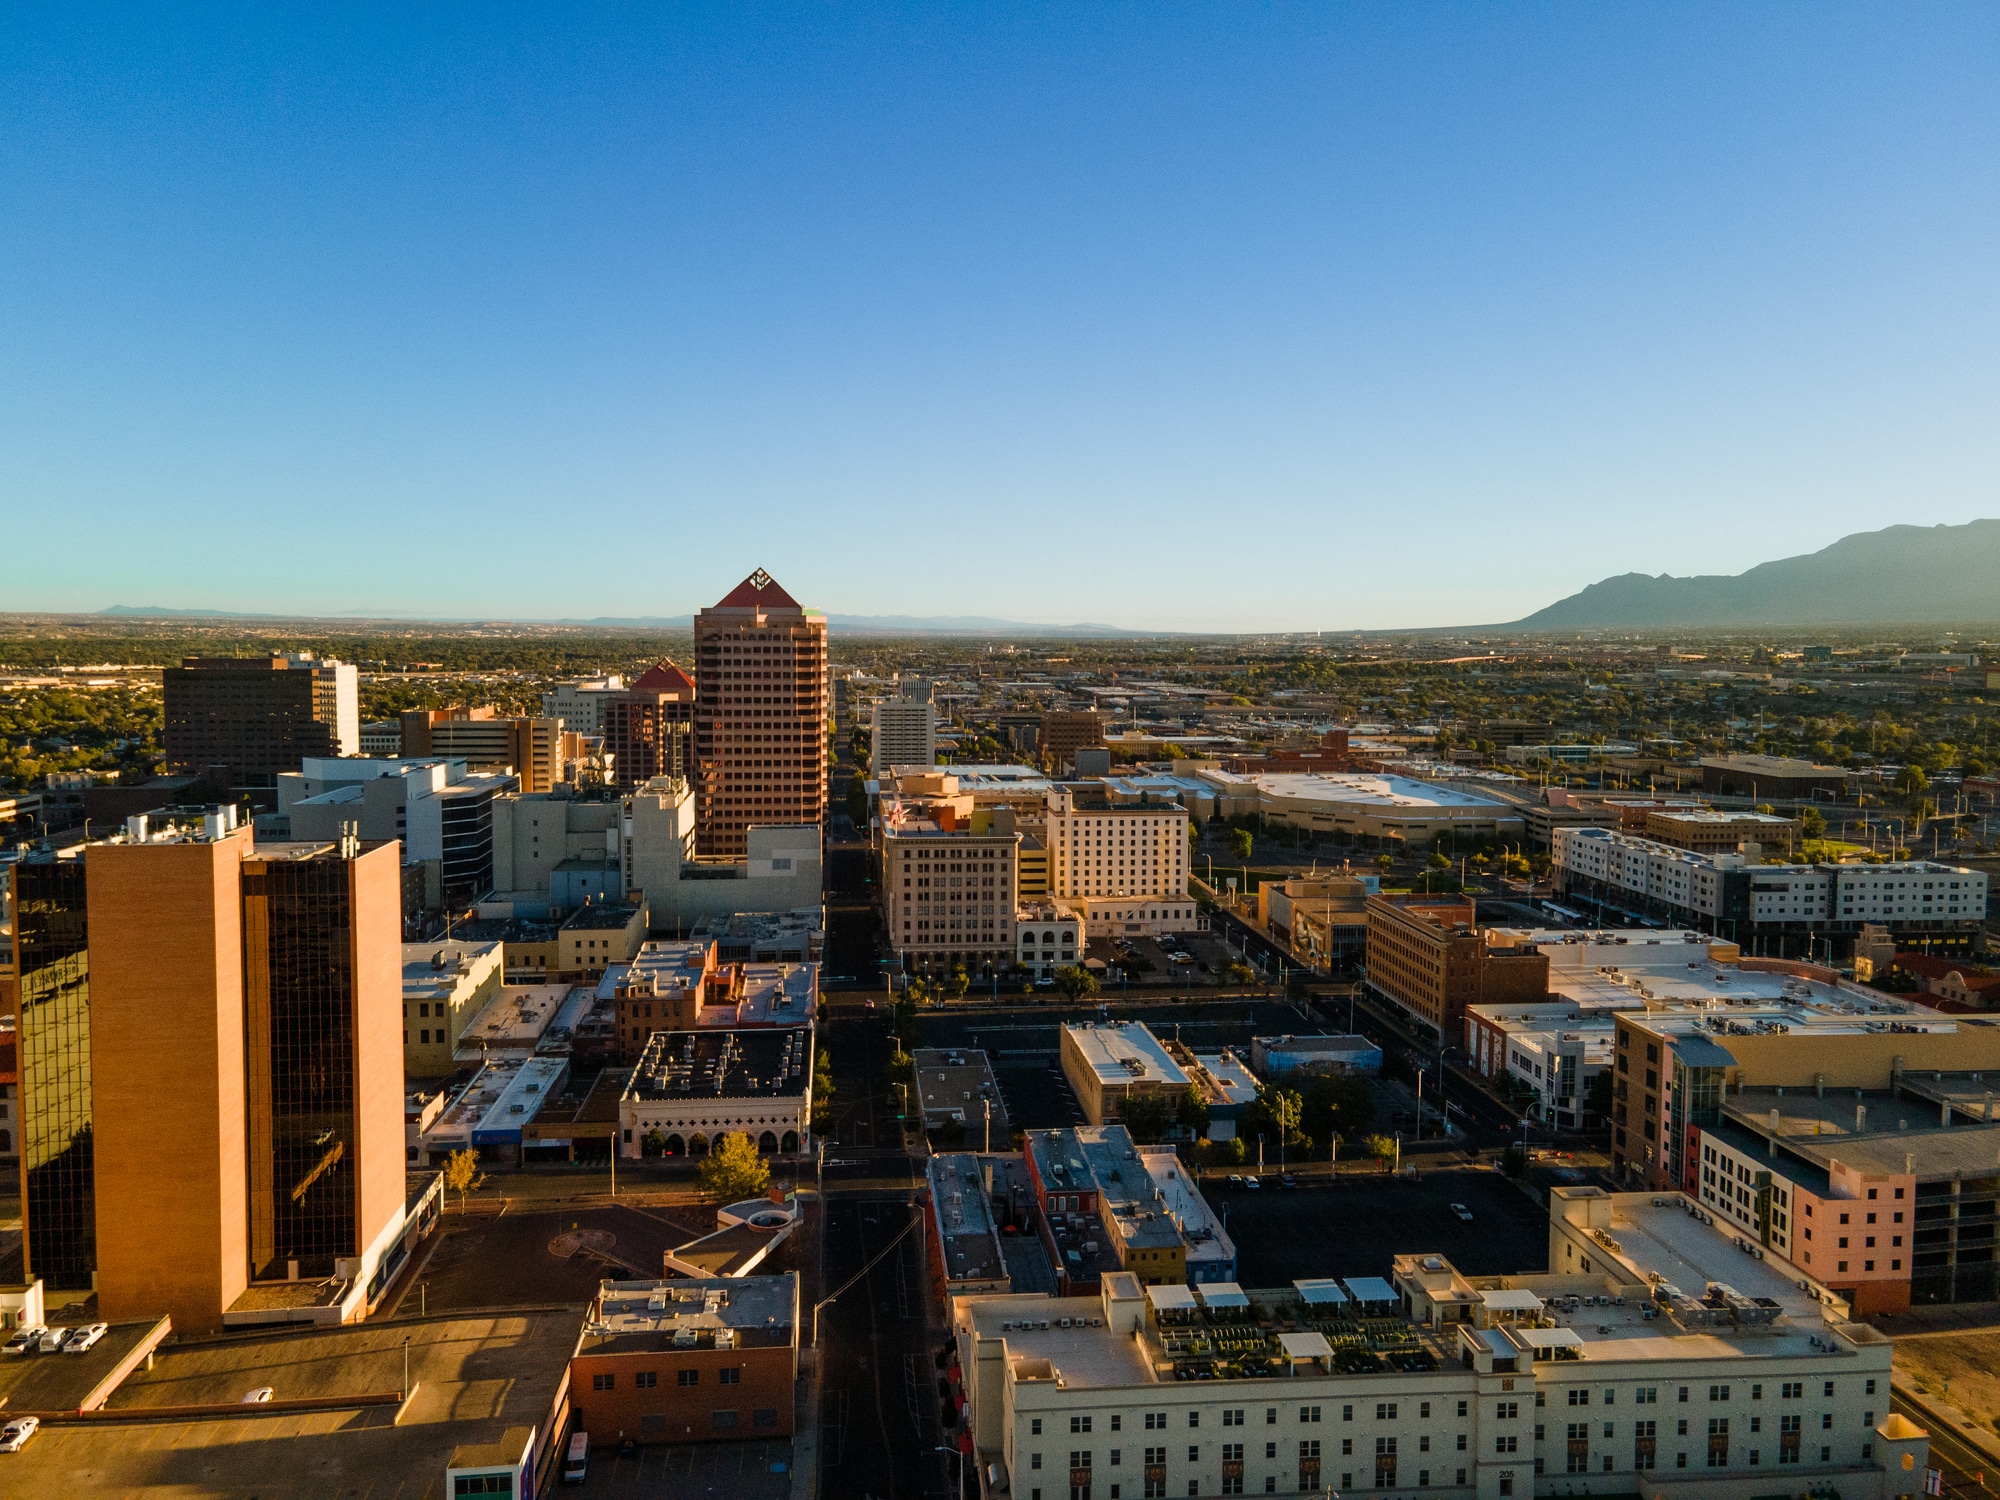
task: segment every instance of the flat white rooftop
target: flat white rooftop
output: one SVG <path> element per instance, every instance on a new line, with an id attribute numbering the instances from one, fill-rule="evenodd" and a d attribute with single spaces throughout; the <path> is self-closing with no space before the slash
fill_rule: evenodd
<path id="1" fill-rule="evenodd" d="M 1065 1025 L 1064 1030 L 1084 1063 L 1092 1069 L 1100 1083 L 1117 1085 L 1139 1083 L 1187 1085 L 1188 1077 L 1149 1029 L 1140 1022 L 1115 1022 L 1103 1024 Z"/>
<path id="2" fill-rule="evenodd" d="M 1213 784 L 1238 790 L 1253 786 L 1260 794 L 1281 799 L 1328 802 L 1383 809 L 1450 810 L 1516 816 L 1516 809 L 1503 801 L 1436 783 L 1389 774 L 1343 773 L 1232 773 L 1203 770 L 1197 776 Z"/>

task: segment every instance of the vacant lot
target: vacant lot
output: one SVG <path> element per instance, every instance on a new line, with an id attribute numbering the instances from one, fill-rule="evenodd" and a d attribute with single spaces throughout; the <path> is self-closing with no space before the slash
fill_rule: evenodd
<path id="1" fill-rule="evenodd" d="M 1895 1330 L 1894 1367 L 1897 1379 L 1914 1387 L 1920 1395 L 1934 1396 L 1960 1408 L 1991 1433 L 2000 1417 L 2000 1327 L 1986 1330 L 1912 1335 L 1906 1330 Z"/>
<path id="2" fill-rule="evenodd" d="M 1275 1173 L 1255 1193 L 1205 1181 L 1203 1189 L 1218 1209 L 1227 1208 L 1229 1231 L 1238 1248 L 1239 1282 L 1248 1287 L 1281 1287 L 1300 1277 L 1371 1275 L 1386 1277 L 1396 1253 L 1442 1253 L 1461 1271 L 1473 1275 L 1539 1272 L 1546 1269 L 1547 1241 L 1546 1216 L 1518 1188 L 1492 1171 L 1450 1170 L 1427 1173 L 1417 1180 L 1354 1175 L 1288 1192 L 1275 1189 Z M 1448 1208 L 1453 1201 L 1465 1204 L 1475 1216 L 1468 1223 Z"/>

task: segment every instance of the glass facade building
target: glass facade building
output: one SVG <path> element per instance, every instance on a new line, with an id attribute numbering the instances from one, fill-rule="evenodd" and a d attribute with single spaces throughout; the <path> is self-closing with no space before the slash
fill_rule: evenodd
<path id="1" fill-rule="evenodd" d="M 245 861 L 243 905 L 248 1194 L 251 1274 L 254 1279 L 284 1279 L 293 1269 L 303 1278 L 331 1275 L 337 1260 L 357 1255 L 356 1151 L 357 1097 L 353 898 L 349 860 L 330 855 L 314 858 Z"/>
<path id="2" fill-rule="evenodd" d="M 21 861 L 11 871 L 18 1009 L 21 1197 L 24 1234 L 23 1280 L 39 1277 L 52 1289 L 89 1289 L 95 1265 L 95 1224 L 88 921 L 84 865 L 79 859 Z"/>

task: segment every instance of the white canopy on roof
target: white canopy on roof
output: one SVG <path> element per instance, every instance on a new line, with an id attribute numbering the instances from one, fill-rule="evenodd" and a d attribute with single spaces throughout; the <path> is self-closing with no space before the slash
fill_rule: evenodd
<path id="1" fill-rule="evenodd" d="M 1480 1292 L 1480 1299 L 1487 1309 L 1494 1312 L 1525 1311 L 1539 1312 L 1543 1304 L 1539 1296 L 1527 1289 L 1493 1289 Z"/>
<path id="2" fill-rule="evenodd" d="M 1249 1299 L 1237 1282 L 1215 1282 L 1201 1285 L 1196 1289 L 1205 1305 L 1211 1308 L 1240 1308 L 1249 1306 Z"/>
<path id="3" fill-rule="evenodd" d="M 1517 1337 L 1536 1348 L 1563 1347 L 1582 1347 L 1583 1339 L 1571 1328 L 1524 1327 L 1513 1330 Z"/>
<path id="4" fill-rule="evenodd" d="M 1344 1305 L 1350 1300 L 1345 1290 L 1335 1278 L 1300 1278 L 1294 1280 L 1294 1285 L 1304 1302 L 1308 1304 L 1323 1304 Z"/>
<path id="5" fill-rule="evenodd" d="M 1314 1332 L 1281 1333 L 1280 1341 L 1288 1359 L 1329 1358 L 1332 1354 L 1331 1345 L 1323 1334 Z"/>
<path id="6" fill-rule="evenodd" d="M 1155 1311 L 1182 1310 L 1193 1310 L 1197 1305 L 1193 1292 L 1184 1284 L 1148 1286 L 1146 1294 Z"/>
<path id="7" fill-rule="evenodd" d="M 1363 1277 L 1359 1278 L 1346 1278 L 1345 1284 L 1354 1300 L 1365 1304 L 1392 1303 L 1400 1302 L 1400 1296 L 1390 1282 L 1380 1277 Z"/>

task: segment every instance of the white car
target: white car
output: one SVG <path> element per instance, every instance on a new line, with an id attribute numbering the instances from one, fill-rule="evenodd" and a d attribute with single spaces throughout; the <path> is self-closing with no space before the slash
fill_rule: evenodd
<path id="1" fill-rule="evenodd" d="M 32 1352 L 37 1348 L 45 1326 L 37 1324 L 20 1328 L 0 1349 L 0 1353 L 8 1355 L 22 1355 Z"/>
<path id="2" fill-rule="evenodd" d="M 24 1416 L 13 1420 L 0 1427 L 0 1452 L 12 1453 L 19 1452 L 34 1435 L 39 1427 L 39 1419 L 34 1416 Z"/>
<path id="3" fill-rule="evenodd" d="M 108 1332 L 108 1324 L 101 1322 L 91 1324 L 71 1329 L 63 1348 L 64 1353 L 79 1354 L 86 1352 Z"/>
<path id="4" fill-rule="evenodd" d="M 67 1327 L 53 1326 L 44 1330 L 37 1346 L 37 1352 L 44 1353 L 59 1352 L 70 1331 Z"/>
<path id="5" fill-rule="evenodd" d="M 1260 1190 L 1262 1185 L 1258 1177 L 1254 1176 L 1246 1176 L 1244 1183 L 1244 1187 L 1249 1190 Z"/>
<path id="6" fill-rule="evenodd" d="M 273 1387 L 266 1386 L 253 1389 L 241 1398 L 240 1404 L 259 1404 L 271 1402 L 275 1393 Z"/>

